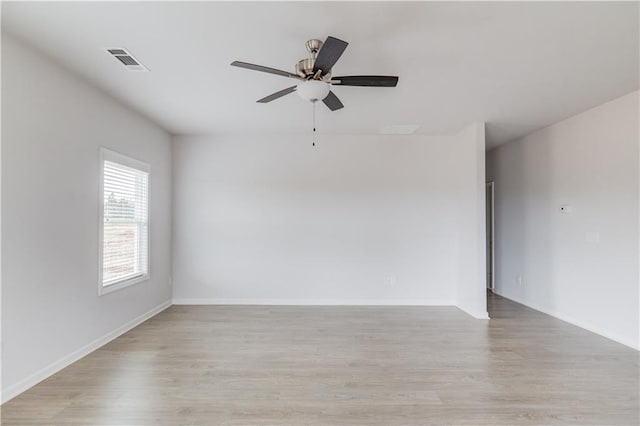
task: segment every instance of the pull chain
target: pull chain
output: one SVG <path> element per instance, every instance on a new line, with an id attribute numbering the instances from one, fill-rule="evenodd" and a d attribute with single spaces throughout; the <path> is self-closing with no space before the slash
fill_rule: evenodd
<path id="1" fill-rule="evenodd" d="M 315 120 L 316 106 L 316 102 L 318 101 L 314 101 L 312 102 L 313 106 L 313 131 L 312 142 L 312 146 L 315 146 L 316 130 Z"/>

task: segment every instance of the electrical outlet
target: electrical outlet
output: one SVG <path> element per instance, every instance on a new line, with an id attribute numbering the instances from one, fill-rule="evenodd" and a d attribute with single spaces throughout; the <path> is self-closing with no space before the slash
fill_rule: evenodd
<path id="1" fill-rule="evenodd" d="M 397 282 L 397 276 L 394 274 L 387 274 L 385 277 L 385 285 L 391 287 L 392 287 L 396 286 Z"/>
<path id="2" fill-rule="evenodd" d="M 585 238 L 585 242 L 589 243 L 596 244 L 600 242 L 600 233 L 596 231 L 590 231 L 586 233 Z"/>

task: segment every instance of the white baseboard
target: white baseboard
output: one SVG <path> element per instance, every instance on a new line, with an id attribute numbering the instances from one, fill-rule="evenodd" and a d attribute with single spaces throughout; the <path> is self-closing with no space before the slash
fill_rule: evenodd
<path id="1" fill-rule="evenodd" d="M 457 308 L 476 319 L 481 319 L 486 320 L 490 319 L 488 312 L 476 311 L 467 310 L 459 305 L 457 305 Z"/>
<path id="2" fill-rule="evenodd" d="M 533 309 L 583 329 L 634 349 L 640 351 L 640 347 L 636 343 L 625 337 L 620 336 L 601 329 L 592 325 L 546 308 L 541 307 L 513 296 L 508 296 L 494 289 L 493 292 L 500 296 Z"/>
<path id="3" fill-rule="evenodd" d="M 174 305 L 252 305 L 297 306 L 455 306 L 454 302 L 450 300 L 434 299 L 266 299 L 244 298 L 200 298 L 196 299 L 190 298 L 177 298 L 172 300 Z"/>
<path id="4" fill-rule="evenodd" d="M 40 370 L 23 380 L 5 389 L 1 392 L 0 401 L 3 404 L 61 370 L 123 334 L 169 307 L 172 303 L 168 300 L 128 322 L 118 328 L 95 340 L 44 368 Z"/>

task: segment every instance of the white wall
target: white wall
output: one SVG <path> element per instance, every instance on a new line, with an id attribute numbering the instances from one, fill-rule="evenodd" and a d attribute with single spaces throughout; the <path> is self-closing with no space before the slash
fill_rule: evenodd
<path id="1" fill-rule="evenodd" d="M 459 215 L 461 220 L 458 224 L 460 259 L 458 266 L 459 275 L 457 291 L 457 305 L 462 309 L 477 318 L 488 318 L 486 306 L 486 258 L 485 158 L 485 127 L 483 122 L 466 127 L 457 137 L 463 139 L 470 148 L 459 153 L 455 160 L 456 168 L 451 171 L 459 174 L 463 169 L 465 174 L 469 174 L 473 177 L 466 180 L 466 186 L 456 208 L 466 213 Z M 482 280 L 481 286 L 477 280 Z"/>
<path id="2" fill-rule="evenodd" d="M 171 186 L 170 135 L 130 110 L 120 105 L 17 41 L 3 34 L 2 41 L 2 291 L 2 392 L 4 401 L 33 384 L 122 327 L 170 299 Z M 101 145 L 151 164 L 151 280 L 104 296 L 98 297 L 98 255 L 99 151 Z"/>
<path id="3" fill-rule="evenodd" d="M 477 262 L 477 229 L 460 227 L 475 223 L 477 212 L 473 207 L 480 187 L 484 191 L 484 175 L 479 183 L 475 162 L 479 142 L 472 131 L 458 135 L 437 137 L 417 136 L 320 136 L 318 146 L 311 147 L 311 134 L 276 137 L 242 136 L 176 137 L 173 144 L 174 196 L 174 303 L 399 304 L 457 304 L 458 284 L 465 272 L 459 265 Z M 484 289 L 484 275 L 466 277 L 477 286 Z M 484 306 L 484 296 L 475 306 Z"/>
<path id="4" fill-rule="evenodd" d="M 487 157 L 488 178 L 495 181 L 496 292 L 507 297 L 638 349 L 639 341 L 638 211 L 639 195 L 639 92 L 634 92 L 491 151 Z M 561 205 L 570 205 L 572 212 L 560 214 Z M 594 233 L 599 233 L 599 242 L 593 242 Z M 522 275 L 522 285 L 517 282 L 517 275 Z"/>

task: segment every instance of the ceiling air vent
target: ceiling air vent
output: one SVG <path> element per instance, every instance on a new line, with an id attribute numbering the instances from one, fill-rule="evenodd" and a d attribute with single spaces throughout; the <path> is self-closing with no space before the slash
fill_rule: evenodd
<path id="1" fill-rule="evenodd" d="M 148 70 L 145 66 L 140 63 L 130 52 L 123 48 L 110 48 L 105 50 L 122 64 L 124 65 L 126 69 L 130 71 L 141 72 L 147 72 Z"/>

